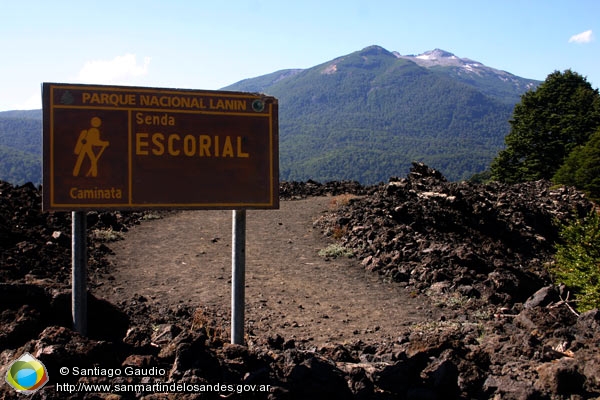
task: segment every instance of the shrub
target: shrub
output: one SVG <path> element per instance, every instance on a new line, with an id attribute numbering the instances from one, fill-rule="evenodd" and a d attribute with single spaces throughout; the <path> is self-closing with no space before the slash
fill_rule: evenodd
<path id="1" fill-rule="evenodd" d="M 320 250 L 318 254 L 323 257 L 329 257 L 333 258 L 342 257 L 352 257 L 353 253 L 352 251 L 339 244 L 334 243 L 325 248 Z"/>
<path id="2" fill-rule="evenodd" d="M 600 202 L 600 129 L 598 129 L 584 146 L 579 146 L 572 151 L 566 159 L 564 163 L 558 170 L 553 179 L 554 182 L 576 187 L 578 189 L 583 191 L 588 195 L 590 199 L 596 202 Z"/>
<path id="3" fill-rule="evenodd" d="M 123 233 L 116 231 L 109 227 L 108 229 L 96 229 L 92 231 L 92 235 L 93 239 L 106 242 L 111 242 L 125 239 Z"/>
<path id="4" fill-rule="evenodd" d="M 561 242 L 556 247 L 555 263 L 550 269 L 556 280 L 574 291 L 578 311 L 583 312 L 596 308 L 600 308 L 600 214 L 594 209 L 590 214 L 582 219 L 577 219 L 561 228 L 560 233 Z"/>

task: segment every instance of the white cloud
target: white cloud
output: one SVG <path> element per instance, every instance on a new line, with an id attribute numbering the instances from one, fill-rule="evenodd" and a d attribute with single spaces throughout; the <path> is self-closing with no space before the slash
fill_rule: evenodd
<path id="1" fill-rule="evenodd" d="M 17 103 L 11 105 L 5 110 L 25 110 L 38 109 L 42 108 L 41 90 L 40 92 L 33 93 L 27 98 Z"/>
<path id="2" fill-rule="evenodd" d="M 592 42 L 591 41 L 595 39 L 594 38 L 592 30 L 588 30 L 572 36 L 571 36 L 569 40 L 569 43 L 582 43 L 580 44 Z"/>
<path id="3" fill-rule="evenodd" d="M 151 58 L 145 57 L 142 64 L 138 65 L 135 54 L 126 54 L 122 56 L 118 56 L 111 60 L 95 60 L 86 62 L 82 69 L 79 71 L 78 80 L 85 83 L 108 84 L 124 84 L 128 83 L 133 79 L 138 78 L 147 74 Z"/>

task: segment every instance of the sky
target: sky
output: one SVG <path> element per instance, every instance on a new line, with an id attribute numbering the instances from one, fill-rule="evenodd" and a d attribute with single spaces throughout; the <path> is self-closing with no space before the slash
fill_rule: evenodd
<path id="1" fill-rule="evenodd" d="M 241 80 L 289 68 L 308 68 L 375 44 L 404 55 L 415 54 L 438 48 L 526 78 L 544 80 L 552 71 L 570 69 L 586 77 L 595 89 L 600 87 L 600 0 L 452 0 L 341 0 L 209 0 L 103 0 L 53 1 L 0 0 L 0 111 L 41 108 L 41 82 L 98 84 L 217 90 Z"/>

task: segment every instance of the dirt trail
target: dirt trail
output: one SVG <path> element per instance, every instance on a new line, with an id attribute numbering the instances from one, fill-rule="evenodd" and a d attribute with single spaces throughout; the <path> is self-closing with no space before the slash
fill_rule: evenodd
<path id="1" fill-rule="evenodd" d="M 331 243 L 312 223 L 332 204 L 330 196 L 293 201 L 282 201 L 280 210 L 247 211 L 246 259 L 246 333 L 264 338 L 278 334 L 285 338 L 317 345 L 334 342 L 342 343 L 354 340 L 377 341 L 395 339 L 409 325 L 438 319 L 437 310 L 422 296 L 414 297 L 407 289 L 383 281 L 372 273 L 366 272 L 356 259 L 340 258 L 328 260 L 318 255 L 318 251 Z M 228 335 L 231 294 L 231 211 L 185 211 L 170 215 L 160 220 L 146 222 L 130 230 L 123 241 L 110 243 L 115 255 L 111 257 L 113 280 L 107 280 L 93 290 L 96 295 L 114 302 L 129 301 L 135 297 L 144 296 L 149 301 L 163 306 L 174 307 L 181 303 L 206 308 L 223 317 L 223 328 Z"/>

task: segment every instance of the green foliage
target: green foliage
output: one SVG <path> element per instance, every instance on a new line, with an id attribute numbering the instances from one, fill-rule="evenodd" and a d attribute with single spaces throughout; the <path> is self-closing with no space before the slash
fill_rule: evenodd
<path id="1" fill-rule="evenodd" d="M 504 91 L 501 99 L 483 94 L 484 78 L 470 84 L 449 76 L 448 70 L 423 68 L 411 61 L 399 58 L 382 48 L 373 46 L 302 71 L 294 70 L 282 71 L 229 86 L 227 90 L 260 90 L 279 98 L 280 176 L 282 180 L 300 180 L 313 179 L 321 181 L 348 179 L 368 183 L 387 181 L 390 176 L 404 176 L 408 171 L 412 161 L 419 161 L 439 170 L 450 180 L 462 180 L 486 169 L 503 145 L 503 140 L 509 130 L 508 122 L 514 103 L 507 103 L 508 93 Z M 493 87 L 500 80 L 495 76 Z"/>
<path id="2" fill-rule="evenodd" d="M 478 69 L 477 73 L 465 73 L 464 68 L 436 66 L 429 69 L 439 71 L 449 75 L 453 78 L 477 89 L 489 97 L 494 98 L 513 107 L 519 101 L 522 94 L 526 91 L 536 86 L 538 82 L 515 76 L 506 72 L 497 70 L 493 72 L 486 69 Z M 504 75 L 499 78 L 498 74 Z"/>
<path id="3" fill-rule="evenodd" d="M 600 308 L 600 214 L 594 209 L 589 215 L 582 219 L 578 219 L 562 228 L 560 234 L 562 242 L 556 246 L 557 251 L 555 265 L 551 267 L 551 271 L 558 281 L 575 291 L 577 305 L 577 309 L 582 312 L 596 308 Z"/>
<path id="4" fill-rule="evenodd" d="M 593 89 L 584 77 L 568 69 L 562 73 L 555 70 L 536 90 L 525 93 L 518 104 L 514 107 L 510 133 L 505 137 L 506 148 L 500 152 L 493 162 L 491 168 L 493 179 L 510 183 L 552 178 L 569 154 L 578 146 L 584 145 L 589 139 L 591 135 L 600 125 L 600 96 L 597 89 Z"/>
<path id="5" fill-rule="evenodd" d="M 2 146 L 0 146 L 0 180 L 6 181 L 16 185 L 20 185 L 28 182 L 32 182 L 37 185 L 41 183 L 41 160 L 39 156 L 35 156 L 30 153 L 23 152 Z"/>
<path id="6" fill-rule="evenodd" d="M 479 184 L 483 184 L 489 182 L 491 179 L 491 172 L 492 171 L 488 170 L 483 171 L 483 172 L 475 174 L 468 179 L 469 183 Z"/>
<path id="7" fill-rule="evenodd" d="M 590 139 L 584 146 L 580 146 L 574 149 L 554 176 L 553 181 L 557 183 L 573 186 L 581 190 L 587 194 L 592 201 L 600 202 L 600 128 L 590 137 Z"/>
<path id="8" fill-rule="evenodd" d="M 0 113 L 0 180 L 7 181 L 17 185 L 29 182 L 36 184 L 41 184 L 41 150 L 42 146 L 41 139 L 42 135 L 41 120 L 41 110 L 33 110 L 31 111 L 10 111 Z"/>

